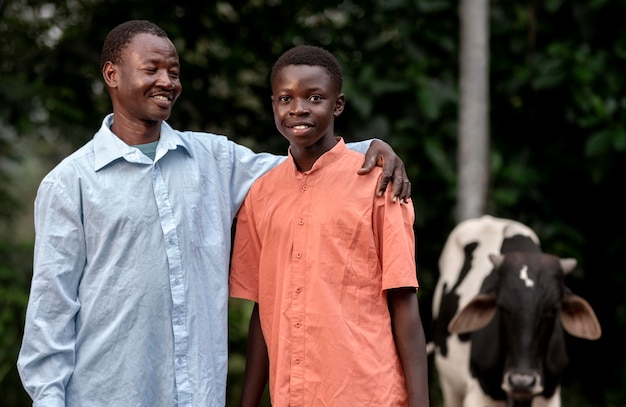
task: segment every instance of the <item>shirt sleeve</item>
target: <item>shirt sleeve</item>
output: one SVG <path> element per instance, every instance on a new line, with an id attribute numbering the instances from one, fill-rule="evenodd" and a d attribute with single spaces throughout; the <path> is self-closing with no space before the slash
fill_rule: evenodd
<path id="1" fill-rule="evenodd" d="M 412 201 L 405 204 L 400 204 L 392 200 L 393 193 L 389 188 L 382 197 L 375 198 L 373 217 L 374 232 L 378 243 L 380 260 L 382 265 L 382 289 L 389 289 L 407 287 L 418 288 L 417 269 L 415 258 L 415 237 L 413 228 L 415 217 Z"/>
<path id="2" fill-rule="evenodd" d="M 248 300 L 258 302 L 259 292 L 259 270 L 261 247 L 261 243 L 255 228 L 251 209 L 250 200 L 246 199 L 243 204 L 237 218 L 232 260 L 231 261 L 231 271 L 229 281 L 229 292 L 231 297 L 247 299 Z"/>
<path id="3" fill-rule="evenodd" d="M 368 140 L 363 141 L 346 143 L 346 146 L 350 149 L 365 155 L 370 146 L 372 141 L 377 139 L 372 139 Z"/>
<path id="4" fill-rule="evenodd" d="M 39 188 L 35 203 L 35 226 L 36 236 L 34 254 L 33 275 L 26 317 L 23 341 L 18 357 L 17 365 L 24 387 L 33 400 L 33 406 L 65 406 L 65 387 L 73 372 L 75 359 L 75 319 L 80 306 L 78 299 L 78 286 L 86 260 L 84 233 L 78 205 L 70 199 L 68 194 L 54 182 L 43 181 Z"/>
<path id="5" fill-rule="evenodd" d="M 231 192 L 231 206 L 233 217 L 239 210 L 253 182 L 268 171 L 286 159 L 286 156 L 280 156 L 267 153 L 257 153 L 246 147 L 229 141 L 231 158 L 230 163 L 232 169 L 229 189 Z"/>

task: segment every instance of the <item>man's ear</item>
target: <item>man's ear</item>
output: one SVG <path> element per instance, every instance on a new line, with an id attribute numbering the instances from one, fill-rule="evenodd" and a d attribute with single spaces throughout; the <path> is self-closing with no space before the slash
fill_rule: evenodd
<path id="1" fill-rule="evenodd" d="M 118 77 L 117 66 L 110 61 L 107 61 L 104 65 L 102 69 L 102 74 L 107 87 L 112 88 L 117 87 L 117 81 Z"/>
<path id="2" fill-rule="evenodd" d="M 338 117 L 343 111 L 345 107 L 345 96 L 342 92 L 337 98 L 335 104 L 334 112 L 333 113 L 334 117 Z"/>

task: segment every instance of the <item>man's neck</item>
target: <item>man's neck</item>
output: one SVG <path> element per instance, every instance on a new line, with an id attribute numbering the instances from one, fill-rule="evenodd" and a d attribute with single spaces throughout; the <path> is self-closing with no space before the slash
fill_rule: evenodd
<path id="1" fill-rule="evenodd" d="M 139 145 L 154 142 L 159 140 L 161 127 L 161 121 L 146 122 L 144 121 L 130 121 L 122 119 L 118 121 L 118 116 L 114 116 L 113 122 L 111 126 L 111 131 L 124 142 L 129 145 Z"/>

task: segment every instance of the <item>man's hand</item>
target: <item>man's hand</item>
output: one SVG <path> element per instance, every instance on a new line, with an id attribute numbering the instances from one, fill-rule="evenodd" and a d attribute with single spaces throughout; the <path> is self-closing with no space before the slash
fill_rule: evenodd
<path id="1" fill-rule="evenodd" d="M 390 181 L 393 183 L 393 200 L 396 202 L 407 203 L 411 195 L 411 184 L 409 179 L 403 162 L 395 153 L 389 144 L 380 140 L 372 140 L 371 144 L 366 153 L 363 165 L 357 172 L 360 175 L 368 173 L 376 166 L 382 167 L 382 175 L 376 193 L 379 197 L 384 193 Z"/>

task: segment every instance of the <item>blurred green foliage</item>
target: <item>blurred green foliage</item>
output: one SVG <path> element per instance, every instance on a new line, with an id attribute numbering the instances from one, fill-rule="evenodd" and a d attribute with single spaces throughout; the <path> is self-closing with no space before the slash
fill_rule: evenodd
<path id="1" fill-rule="evenodd" d="M 275 132 L 269 101 L 268 75 L 272 62 L 287 48 L 300 42 L 325 46 L 338 57 L 344 69 L 347 108 L 335 126 L 348 140 L 376 137 L 387 140 L 404 160 L 413 183 L 422 316 L 429 336 L 431 294 L 437 277 L 437 259 L 446 237 L 454 225 L 458 81 L 458 2 L 449 0 L 388 0 L 287 2 L 282 0 L 197 1 L 131 0 L 0 0 L 0 232 L 0 406 L 29 406 L 14 369 L 31 271 L 32 242 L 16 238 L 23 227 L 16 219 L 24 217 L 35 194 L 23 193 L 22 184 L 40 181 L 15 176 L 15 170 L 35 161 L 46 171 L 73 149 L 90 139 L 110 107 L 98 70 L 101 44 L 109 29 L 130 18 L 150 19 L 167 30 L 178 49 L 182 65 L 183 93 L 169 121 L 176 128 L 220 132 L 258 151 L 284 152 L 288 144 Z M 570 365 L 564 381 L 563 404 L 572 407 L 623 407 L 626 403 L 626 354 L 621 350 L 626 336 L 626 282 L 622 254 L 626 246 L 626 199 L 623 192 L 626 169 L 626 31 L 621 28 L 626 9 L 626 0 L 490 1 L 490 85 L 491 177 L 488 213 L 524 221 L 538 232 L 546 251 L 580 260 L 578 269 L 567 279 L 571 288 L 593 304 L 605 332 L 596 343 L 569 338 Z M 243 372 L 249 303 L 231 303 L 231 351 L 228 405 L 236 405 Z M 433 371 L 432 401 L 440 400 Z"/>
<path id="2" fill-rule="evenodd" d="M 21 383 L 15 369 L 16 356 L 21 342 L 21 334 L 24 322 L 24 313 L 28 299 L 28 291 L 32 269 L 31 263 L 32 259 L 32 245 L 18 245 L 6 242 L 0 242 L 0 404 L 4 406 L 25 406 L 26 404 L 21 392 L 15 390 L 21 388 Z"/>

